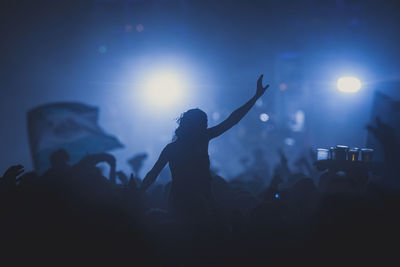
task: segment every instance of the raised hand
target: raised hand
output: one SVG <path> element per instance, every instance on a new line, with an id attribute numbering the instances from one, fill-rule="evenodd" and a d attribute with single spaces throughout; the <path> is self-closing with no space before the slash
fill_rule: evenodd
<path id="1" fill-rule="evenodd" d="M 220 135 L 228 130 L 238 123 L 249 111 L 254 105 L 258 99 L 259 98 L 263 95 L 269 86 L 269 85 L 263 87 L 262 82 L 263 75 L 261 75 L 258 80 L 257 83 L 257 90 L 255 95 L 243 105 L 237 109 L 233 112 L 231 114 L 229 117 L 219 124 L 215 126 L 208 129 L 208 136 L 210 140 Z"/>
<path id="2" fill-rule="evenodd" d="M 259 97 L 263 95 L 269 86 L 269 84 L 267 84 L 264 88 L 262 84 L 263 74 L 258 78 L 257 85 L 257 87 L 256 96 Z"/>
<path id="3" fill-rule="evenodd" d="M 17 177 L 24 172 L 23 166 L 21 165 L 14 165 L 7 169 L 3 176 L 3 182 L 6 184 L 11 185 L 15 185 Z"/>

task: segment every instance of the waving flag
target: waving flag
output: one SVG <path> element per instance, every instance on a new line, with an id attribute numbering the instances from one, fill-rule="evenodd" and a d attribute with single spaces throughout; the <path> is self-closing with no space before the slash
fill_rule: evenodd
<path id="1" fill-rule="evenodd" d="M 69 102 L 63 103 L 54 103 L 40 106 L 31 110 L 27 114 L 27 124 L 30 147 L 35 169 L 40 173 L 44 171 L 50 167 L 49 158 L 50 154 L 56 150 L 63 148 L 67 150 L 70 155 L 71 163 L 77 162 L 84 156 L 88 154 L 100 153 L 114 149 L 123 147 L 116 137 L 107 134 L 102 130 L 98 124 L 98 118 L 99 110 L 98 108 L 79 103 Z"/>

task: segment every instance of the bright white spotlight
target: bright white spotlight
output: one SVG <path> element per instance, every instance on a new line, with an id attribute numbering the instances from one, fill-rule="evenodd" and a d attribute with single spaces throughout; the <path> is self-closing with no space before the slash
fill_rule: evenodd
<path id="1" fill-rule="evenodd" d="M 183 96 L 183 92 L 184 82 L 179 76 L 174 73 L 170 72 L 164 72 L 155 75 L 150 78 L 147 83 L 145 88 L 144 95 L 147 101 L 152 104 L 158 107 L 167 107 L 178 103 L 182 100 Z"/>
<path id="2" fill-rule="evenodd" d="M 361 83 L 359 79 L 355 77 L 342 77 L 338 79 L 337 84 L 338 89 L 343 92 L 348 93 L 355 93 L 359 91 L 361 87 Z"/>

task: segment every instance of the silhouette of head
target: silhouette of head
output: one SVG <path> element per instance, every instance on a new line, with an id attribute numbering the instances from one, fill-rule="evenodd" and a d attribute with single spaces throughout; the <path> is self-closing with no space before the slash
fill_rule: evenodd
<path id="1" fill-rule="evenodd" d="M 67 166 L 67 164 L 70 159 L 68 152 L 64 149 L 60 149 L 55 151 L 50 155 L 50 161 L 51 167 L 56 168 Z"/>
<path id="2" fill-rule="evenodd" d="M 195 109 L 191 109 L 183 113 L 178 120 L 179 125 L 175 132 L 175 140 L 191 140 L 196 139 L 202 135 L 206 131 L 208 122 L 207 118 L 207 114 L 203 111 L 197 108 Z"/>

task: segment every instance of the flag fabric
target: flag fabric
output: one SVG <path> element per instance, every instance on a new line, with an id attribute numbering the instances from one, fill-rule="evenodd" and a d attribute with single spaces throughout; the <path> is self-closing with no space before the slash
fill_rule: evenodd
<path id="1" fill-rule="evenodd" d="M 49 156 L 56 150 L 64 148 L 69 154 L 71 163 L 77 162 L 85 155 L 105 152 L 117 148 L 124 147 L 116 137 L 106 134 L 98 124 L 99 108 L 75 102 L 65 102 L 63 103 L 53 103 L 40 106 L 28 111 L 27 116 L 27 125 L 30 148 L 34 166 L 37 172 L 42 173 L 50 167 Z"/>

